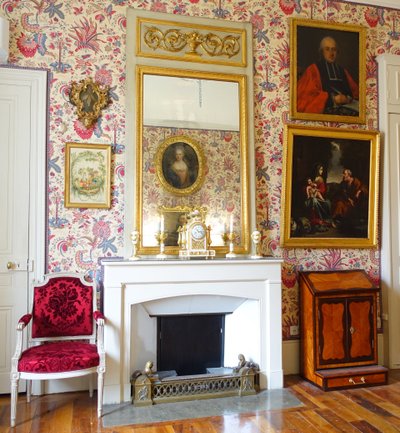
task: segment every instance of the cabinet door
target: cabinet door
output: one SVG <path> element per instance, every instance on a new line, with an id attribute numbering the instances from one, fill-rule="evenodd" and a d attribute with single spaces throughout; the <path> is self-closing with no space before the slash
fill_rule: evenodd
<path id="1" fill-rule="evenodd" d="M 347 300 L 348 306 L 349 338 L 349 356 L 350 360 L 356 362 L 360 361 L 373 360 L 375 351 L 374 350 L 374 301 L 372 296 L 365 296 Z"/>
<path id="2" fill-rule="evenodd" d="M 317 368 L 323 368 L 367 364 L 376 361 L 374 345 L 374 296 L 368 295 L 351 298 L 320 298 L 318 304 L 317 345 L 318 351 Z"/>
<path id="3" fill-rule="evenodd" d="M 318 367 L 346 362 L 347 358 L 347 345 L 346 310 L 346 299 L 327 299 L 321 298 L 318 303 L 318 328 L 317 336 L 318 358 Z"/>

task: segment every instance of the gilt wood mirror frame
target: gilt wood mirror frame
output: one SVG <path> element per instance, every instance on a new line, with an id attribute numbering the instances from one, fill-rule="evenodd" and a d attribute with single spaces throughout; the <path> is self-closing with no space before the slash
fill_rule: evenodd
<path id="1" fill-rule="evenodd" d="M 131 251 L 129 235 L 133 228 L 140 231 L 139 254 L 153 255 L 159 252 L 155 234 L 159 230 L 162 209 L 203 207 L 207 209 L 206 223 L 211 226 L 212 247 L 220 256 L 228 251 L 222 236 L 232 221 L 239 238 L 234 252 L 246 255 L 250 250 L 250 234 L 254 228 L 254 179 L 253 94 L 251 44 L 251 26 L 247 23 L 234 23 L 211 19 L 180 17 L 136 10 L 128 8 L 127 46 L 127 143 L 125 229 L 126 257 Z M 178 255 L 178 246 L 166 245 L 166 254 Z"/>

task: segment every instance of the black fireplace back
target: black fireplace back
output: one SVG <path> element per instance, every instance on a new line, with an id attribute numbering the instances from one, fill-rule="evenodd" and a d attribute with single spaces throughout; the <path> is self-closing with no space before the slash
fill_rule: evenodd
<path id="1" fill-rule="evenodd" d="M 162 371 L 175 370 L 179 376 L 183 375 L 202 374 L 207 373 L 207 368 L 223 366 L 224 350 L 225 314 L 197 314 L 189 315 L 161 316 L 157 317 L 158 338 L 157 345 L 157 370 Z"/>

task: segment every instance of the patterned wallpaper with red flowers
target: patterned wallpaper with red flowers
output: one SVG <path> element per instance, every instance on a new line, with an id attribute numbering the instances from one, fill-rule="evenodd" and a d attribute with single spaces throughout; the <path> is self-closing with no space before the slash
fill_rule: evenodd
<path id="1" fill-rule="evenodd" d="M 10 62 L 19 66 L 50 69 L 51 73 L 50 89 L 48 161 L 48 204 L 49 236 L 48 255 L 49 271 L 75 271 L 96 273 L 99 256 L 122 256 L 123 234 L 125 146 L 125 60 L 126 11 L 127 7 L 181 15 L 198 16 L 236 21 L 250 21 L 253 26 L 256 180 L 257 226 L 264 232 L 263 247 L 264 253 L 283 257 L 283 337 L 288 340 L 290 325 L 298 325 L 298 297 L 297 274 L 299 270 L 319 270 L 364 268 L 375 282 L 379 281 L 379 251 L 367 249 L 283 249 L 279 248 L 283 142 L 283 127 L 289 120 L 289 17 L 311 18 L 331 22 L 359 24 L 367 28 L 366 64 L 367 124 L 353 127 L 378 129 L 376 55 L 384 53 L 400 54 L 400 11 L 330 0 L 78 0 L 1 0 L 1 13 L 10 20 Z M 112 206 L 110 210 L 68 209 L 64 208 L 64 146 L 67 141 L 94 143 L 111 143 L 113 148 L 113 165 Z M 78 81 L 88 76 L 111 87 L 112 104 L 92 129 L 86 130 L 76 118 L 75 109 L 68 101 L 70 81 Z M 339 128 L 347 125 L 337 124 Z"/>

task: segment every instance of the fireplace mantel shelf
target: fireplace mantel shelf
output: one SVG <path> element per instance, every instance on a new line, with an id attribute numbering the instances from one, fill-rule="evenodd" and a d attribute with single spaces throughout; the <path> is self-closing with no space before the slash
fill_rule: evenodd
<path id="1" fill-rule="evenodd" d="M 122 263 L 134 266 L 139 264 L 144 265 L 148 264 L 151 265 L 157 264 L 162 265 L 168 265 L 172 263 L 181 265 L 190 264 L 196 264 L 203 265 L 227 263 L 244 263 L 248 264 L 262 262 L 260 263 L 277 262 L 282 262 L 283 259 L 272 257 L 264 257 L 257 259 L 252 259 L 251 256 L 238 256 L 235 258 L 231 258 L 217 257 L 212 259 L 200 258 L 195 258 L 185 259 L 174 256 L 169 256 L 165 259 L 158 259 L 154 256 L 144 256 L 137 260 L 106 258 L 102 258 L 102 264 L 111 266 L 114 264 L 119 267 Z"/>
<path id="2" fill-rule="evenodd" d="M 163 309 L 176 304 L 181 300 L 190 298 L 191 305 L 197 306 L 215 304 L 209 301 L 222 302 L 237 299 L 248 300 L 257 306 L 247 322 L 242 324 L 248 335 L 251 329 L 254 351 L 259 358 L 253 360 L 260 365 L 260 388 L 283 388 L 281 320 L 281 259 L 270 258 L 256 259 L 245 258 L 202 260 L 182 260 L 178 259 L 156 260 L 150 258 L 136 261 L 103 259 L 104 273 L 104 290 L 103 303 L 107 324 L 105 331 L 105 345 L 107 360 L 107 370 L 105 378 L 104 400 L 105 404 L 129 401 L 131 389 L 130 376 L 134 370 L 143 368 L 141 356 L 149 356 L 152 339 L 147 337 L 148 329 L 153 326 L 146 326 L 144 331 L 136 330 L 138 319 L 135 315 L 139 307 L 162 303 Z M 130 335 L 136 331 L 139 336 Z"/>

